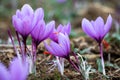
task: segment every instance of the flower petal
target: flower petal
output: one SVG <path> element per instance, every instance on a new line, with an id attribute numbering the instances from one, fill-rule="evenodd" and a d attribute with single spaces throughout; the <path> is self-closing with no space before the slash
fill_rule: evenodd
<path id="1" fill-rule="evenodd" d="M 57 32 L 61 32 L 63 28 L 63 25 L 61 24 L 59 24 L 57 30 Z"/>
<path id="2" fill-rule="evenodd" d="M 22 20 L 22 25 L 23 29 L 22 27 L 23 35 L 28 36 L 33 29 L 33 27 L 31 25 L 32 22 L 31 19 L 27 16 L 23 18 L 25 19 Z"/>
<path id="3" fill-rule="evenodd" d="M 59 33 L 58 40 L 59 44 L 63 47 L 64 51 L 68 56 L 70 52 L 70 41 L 68 35 L 66 33 L 65 35 L 61 33 Z"/>
<path id="4" fill-rule="evenodd" d="M 10 80 L 10 76 L 8 71 L 6 67 L 1 63 L 0 64 L 0 80 Z"/>
<path id="5" fill-rule="evenodd" d="M 65 58 L 68 56 L 64 51 L 64 49 L 60 46 L 62 45 L 55 43 L 57 42 L 51 41 L 50 45 L 54 52 L 54 55 L 57 56 Z"/>
<path id="6" fill-rule="evenodd" d="M 100 38 L 104 37 L 101 35 L 103 35 L 104 31 L 104 22 L 102 18 L 100 17 L 99 17 L 95 20 L 94 24 L 95 25 L 93 25 L 98 37 Z"/>
<path id="7" fill-rule="evenodd" d="M 82 28 L 83 30 L 86 34 L 94 39 L 96 39 L 97 36 L 95 31 L 91 23 L 85 18 L 82 20 Z"/>
<path id="8" fill-rule="evenodd" d="M 16 15 L 13 15 L 12 19 L 12 23 L 16 31 L 20 33 L 21 34 L 23 34 L 23 30 L 22 32 L 23 28 L 22 26 L 22 22 L 19 18 L 18 19 Z"/>
<path id="9" fill-rule="evenodd" d="M 31 33 L 32 39 L 34 39 L 34 41 L 38 42 L 38 45 L 41 40 L 43 36 L 45 29 L 45 24 L 44 20 L 40 20 Z"/>
<path id="10" fill-rule="evenodd" d="M 111 27 L 112 23 L 112 16 L 110 14 L 107 19 L 106 23 L 104 27 L 104 35 L 102 36 L 105 36 L 107 34 Z"/>
<path id="11" fill-rule="evenodd" d="M 51 54 L 55 55 L 56 54 L 52 48 L 45 42 L 44 43 L 45 47 Z"/>
<path id="12" fill-rule="evenodd" d="M 10 72 L 12 79 L 10 80 L 26 80 L 28 73 L 28 65 L 25 61 L 24 64 L 23 64 L 21 60 L 17 58 L 14 58 L 10 65 Z"/>
<path id="13" fill-rule="evenodd" d="M 70 22 L 65 26 L 64 27 L 64 33 L 67 33 L 69 36 L 71 31 L 71 26 Z"/>
<path id="14" fill-rule="evenodd" d="M 21 11 L 22 15 L 27 16 L 25 15 L 30 16 L 33 14 L 33 10 L 30 5 L 26 4 L 22 7 Z"/>
<path id="15" fill-rule="evenodd" d="M 45 30 L 43 36 L 44 37 L 40 40 L 42 41 L 49 37 L 53 32 L 53 31 L 55 27 L 55 21 L 52 21 L 50 22 L 46 25 Z"/>
<path id="16" fill-rule="evenodd" d="M 43 20 L 44 16 L 44 10 L 41 8 L 39 8 L 35 11 L 34 16 L 33 22 L 32 26 L 36 26 L 40 20 Z"/>

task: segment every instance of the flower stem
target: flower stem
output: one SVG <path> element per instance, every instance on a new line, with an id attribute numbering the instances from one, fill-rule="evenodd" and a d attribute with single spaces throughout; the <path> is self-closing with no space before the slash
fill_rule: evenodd
<path id="1" fill-rule="evenodd" d="M 102 43 L 99 43 L 100 51 L 101 61 L 103 73 L 103 75 L 106 75 L 104 62 L 103 54 Z"/>
<path id="2" fill-rule="evenodd" d="M 80 70 L 79 69 L 77 65 L 76 67 L 76 64 L 70 59 L 68 59 L 69 62 L 75 69 L 77 71 L 81 74 Z"/>
<path id="3" fill-rule="evenodd" d="M 37 45 L 33 40 L 32 42 L 32 65 L 33 63 L 32 68 L 33 66 L 32 70 L 33 68 L 32 72 L 35 73 L 36 76 L 36 63 L 35 65 L 36 61 L 36 57 L 37 49 Z"/>
<path id="4" fill-rule="evenodd" d="M 23 37 L 23 52 L 22 53 L 23 63 L 26 59 L 26 53 L 27 55 L 26 51 L 27 53 L 26 48 L 27 48 L 26 41 L 27 38 L 25 37 Z"/>

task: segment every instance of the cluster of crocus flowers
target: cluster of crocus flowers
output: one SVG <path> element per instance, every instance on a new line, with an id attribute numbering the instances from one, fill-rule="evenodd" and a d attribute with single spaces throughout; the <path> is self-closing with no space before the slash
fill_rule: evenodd
<path id="1" fill-rule="evenodd" d="M 82 20 L 82 28 L 84 32 L 92 38 L 96 40 L 98 42 L 100 49 L 101 60 L 103 72 L 104 75 L 106 75 L 104 65 L 103 53 L 102 48 L 102 41 L 105 36 L 109 31 L 111 27 L 112 22 L 112 18 L 111 15 L 109 15 L 105 24 L 104 23 L 103 19 L 100 17 L 99 17 L 94 21 L 90 21 L 85 18 Z"/>
<path id="2" fill-rule="evenodd" d="M 8 69 L 1 63 L 0 64 L 0 80 L 26 80 L 28 75 L 28 66 L 27 62 L 22 62 L 22 60 L 18 58 L 14 58 L 11 62 Z"/>
<path id="3" fill-rule="evenodd" d="M 12 20 L 13 25 L 15 29 L 17 32 L 18 33 L 22 36 L 24 48 L 23 46 L 21 50 L 23 60 L 27 59 L 26 58 L 26 52 L 27 54 L 26 47 L 27 49 L 26 41 L 28 36 L 31 35 L 32 39 L 32 54 L 29 54 L 32 56 L 33 64 L 33 66 L 36 60 L 36 51 L 37 47 L 41 42 L 49 37 L 53 32 L 55 26 L 55 22 L 53 21 L 52 21 L 47 24 L 45 23 L 44 18 L 44 10 L 42 8 L 38 8 L 34 11 L 30 5 L 29 4 L 25 4 L 21 9 L 21 11 L 19 10 L 17 10 L 15 15 L 13 15 Z"/>

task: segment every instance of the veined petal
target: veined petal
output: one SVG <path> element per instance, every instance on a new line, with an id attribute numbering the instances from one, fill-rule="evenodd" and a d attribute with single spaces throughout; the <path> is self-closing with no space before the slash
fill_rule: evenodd
<path id="1" fill-rule="evenodd" d="M 23 64 L 21 60 L 17 58 L 14 58 L 10 65 L 10 68 L 11 80 L 26 80 L 28 73 L 28 65 L 25 61 L 24 63 L 26 64 Z"/>
<path id="2" fill-rule="evenodd" d="M 42 41 L 49 37 L 53 32 L 53 31 L 55 27 L 55 21 L 52 21 L 50 22 L 46 25 L 45 30 L 43 36 Z"/>
<path id="3" fill-rule="evenodd" d="M 112 18 L 110 14 L 107 19 L 106 23 L 104 27 L 104 35 L 102 36 L 105 36 L 107 34 L 111 27 L 112 23 Z"/>
<path id="4" fill-rule="evenodd" d="M 50 45 L 54 52 L 54 55 L 57 56 L 65 58 L 68 56 L 64 51 L 60 44 L 55 43 L 57 42 L 51 41 Z"/>
<path id="5" fill-rule="evenodd" d="M 96 39 L 96 35 L 97 36 L 95 31 L 91 23 L 85 18 L 82 20 L 82 28 L 85 33 L 94 39 Z"/>
<path id="6" fill-rule="evenodd" d="M 59 44 L 61 44 L 64 50 L 67 55 L 70 53 L 70 41 L 68 35 L 66 33 L 65 35 L 61 33 L 59 33 L 58 40 Z"/>
<path id="7" fill-rule="evenodd" d="M 67 33 L 69 36 L 71 31 L 71 26 L 70 22 L 65 26 L 64 27 L 64 33 Z"/>
<path id="8" fill-rule="evenodd" d="M 98 37 L 100 38 L 104 37 L 101 35 L 103 35 L 104 31 L 104 22 L 102 18 L 100 17 L 98 17 L 95 21 L 93 26 L 96 32 Z"/>
<path id="9" fill-rule="evenodd" d="M 25 19 L 22 20 L 22 24 L 23 30 L 22 28 L 23 32 L 23 35 L 28 36 L 32 30 L 34 28 L 31 26 L 31 22 L 32 23 L 30 18 L 27 16 L 23 18 Z"/>
<path id="10" fill-rule="evenodd" d="M 44 43 L 45 47 L 51 54 L 55 55 L 56 54 L 54 50 L 45 42 Z"/>
<path id="11" fill-rule="evenodd" d="M 16 31 L 17 31 L 21 34 L 23 34 L 23 30 L 22 32 L 23 28 L 22 26 L 22 22 L 19 18 L 18 19 L 16 15 L 13 15 L 12 19 L 12 23 Z"/>
<path id="12" fill-rule="evenodd" d="M 25 15 L 31 16 L 33 14 L 33 10 L 30 5 L 26 4 L 22 7 L 21 11 L 22 15 L 27 16 Z"/>
<path id="13" fill-rule="evenodd" d="M 8 71 L 6 67 L 1 63 L 0 64 L 0 80 L 10 80 L 10 76 Z"/>
<path id="14" fill-rule="evenodd" d="M 43 20 L 44 16 L 44 10 L 41 8 L 39 8 L 35 11 L 34 16 L 33 22 L 32 26 L 36 26 L 40 20 Z"/>
<path id="15" fill-rule="evenodd" d="M 59 24 L 57 30 L 57 32 L 61 32 L 63 28 L 63 25 L 61 24 Z"/>
<path id="16" fill-rule="evenodd" d="M 36 41 L 39 42 L 40 42 L 43 36 L 45 29 L 45 24 L 44 20 L 40 20 L 42 21 L 39 21 L 37 25 L 35 27 L 31 33 L 32 38 Z M 39 44 L 39 43 L 38 42 L 38 44 Z"/>
<path id="17" fill-rule="evenodd" d="M 22 18 L 22 14 L 21 14 L 20 10 L 17 10 L 16 12 L 16 16 L 21 19 Z"/>

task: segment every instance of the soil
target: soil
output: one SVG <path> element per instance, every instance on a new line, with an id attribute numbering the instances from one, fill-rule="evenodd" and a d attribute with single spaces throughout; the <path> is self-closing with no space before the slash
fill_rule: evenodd
<path id="1" fill-rule="evenodd" d="M 86 51 L 82 54 L 81 55 L 87 60 L 88 64 L 92 66 L 92 69 L 95 69 L 96 72 L 91 72 L 90 75 L 90 80 L 120 80 L 120 47 L 117 42 L 111 43 L 109 41 L 109 48 L 106 48 L 104 44 L 103 46 L 103 50 L 105 63 L 106 63 L 110 62 L 111 64 L 112 65 L 108 65 L 104 68 L 106 69 L 106 73 L 109 78 L 107 78 L 101 74 L 98 70 L 97 59 L 100 58 L 98 45 L 96 41 L 88 37 L 78 37 L 76 38 L 72 38 L 71 41 L 71 46 L 75 45 L 74 46 L 74 48 L 78 49 L 78 51 L 83 51 L 84 49 L 88 49 L 90 50 Z M 40 45 L 38 49 L 37 55 L 36 68 L 36 76 L 35 74 L 31 74 L 29 75 L 27 80 L 84 80 L 81 74 L 80 74 L 71 66 L 67 60 L 65 60 L 65 69 L 63 77 L 59 72 L 57 68 L 57 67 L 53 70 L 50 73 L 49 69 L 51 65 L 47 63 L 53 62 L 51 61 L 55 58 L 52 56 L 51 58 L 51 55 L 43 54 L 43 53 L 45 50 L 43 45 Z M 4 64 L 8 67 L 10 60 L 12 60 L 13 57 L 17 55 L 14 52 L 12 45 L 5 45 L 1 44 L 0 47 L 0 62 L 4 63 Z M 72 55 L 71 56 L 72 58 Z M 73 60 L 74 62 L 74 59 Z"/>

